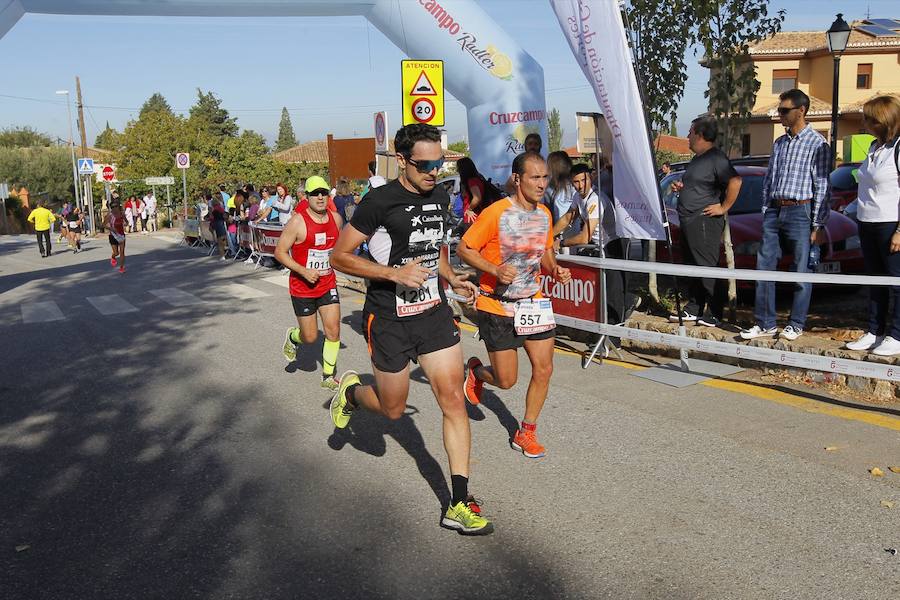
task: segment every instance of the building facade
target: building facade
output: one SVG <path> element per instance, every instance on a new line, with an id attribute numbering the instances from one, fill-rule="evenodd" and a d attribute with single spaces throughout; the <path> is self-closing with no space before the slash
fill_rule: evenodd
<path id="1" fill-rule="evenodd" d="M 760 84 L 750 123 L 743 136 L 740 151 L 735 155 L 754 155 L 769 154 L 774 140 L 785 132 L 777 116 L 778 97 L 781 92 L 794 88 L 801 89 L 810 96 L 811 104 L 807 117 L 810 124 L 830 142 L 833 76 L 833 57 L 828 48 L 826 33 L 822 32 L 782 32 L 751 47 L 749 51 Z M 843 137 L 864 132 L 862 121 L 862 105 L 872 97 L 887 93 L 900 94 L 900 19 L 873 19 L 853 22 L 847 48 L 841 57 L 838 95 L 839 109 L 837 153 L 839 161 L 843 154 Z"/>

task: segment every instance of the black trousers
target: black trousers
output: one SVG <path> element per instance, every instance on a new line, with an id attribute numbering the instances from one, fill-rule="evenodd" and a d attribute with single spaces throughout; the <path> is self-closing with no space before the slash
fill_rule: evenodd
<path id="1" fill-rule="evenodd" d="M 700 214 L 681 220 L 680 227 L 683 261 L 685 265 L 707 266 L 714 267 L 719 265 L 720 246 L 725 224 L 725 217 L 709 217 Z M 689 298 L 683 310 L 693 315 L 702 316 L 708 306 L 713 317 L 722 319 L 727 292 L 726 280 L 707 278 L 691 278 L 689 286 Z"/>
<path id="2" fill-rule="evenodd" d="M 859 222 L 859 232 L 865 268 L 868 275 L 879 275 L 900 276 L 900 253 L 890 253 L 890 240 L 897 226 L 897 222 Z M 880 336 L 887 334 L 896 339 L 900 339 L 900 287 L 892 286 L 869 286 L 869 325 L 868 332 Z M 893 298 L 893 307 L 889 315 L 889 306 Z"/>
<path id="3" fill-rule="evenodd" d="M 38 244 L 41 255 L 45 256 L 51 253 L 52 249 L 51 246 L 51 242 L 50 229 L 42 231 L 37 231 L 36 234 Z"/>

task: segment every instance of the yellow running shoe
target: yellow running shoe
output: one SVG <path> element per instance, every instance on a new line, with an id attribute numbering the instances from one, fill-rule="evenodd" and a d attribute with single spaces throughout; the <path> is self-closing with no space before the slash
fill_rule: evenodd
<path id="1" fill-rule="evenodd" d="M 348 370 L 341 375 L 338 389 L 331 401 L 330 408 L 331 417 L 335 427 L 342 429 L 347 426 L 354 410 L 347 400 L 345 393 L 348 387 L 360 384 L 360 380 L 356 371 Z"/>
<path id="2" fill-rule="evenodd" d="M 338 390 L 340 382 L 332 375 L 323 375 L 321 383 L 321 387 L 329 390 L 333 392 Z"/>
<path id="3" fill-rule="evenodd" d="M 282 350 L 283 355 L 288 362 L 292 362 L 296 360 L 296 354 L 298 345 L 291 339 L 291 335 L 295 328 L 288 328 L 285 335 L 285 339 Z"/>
<path id="4" fill-rule="evenodd" d="M 465 502 L 458 502 L 457 504 L 449 506 L 441 522 L 441 526 L 446 528 L 455 530 L 462 535 L 486 535 L 493 532 L 493 526 L 491 522 L 473 511 L 471 507 Z"/>

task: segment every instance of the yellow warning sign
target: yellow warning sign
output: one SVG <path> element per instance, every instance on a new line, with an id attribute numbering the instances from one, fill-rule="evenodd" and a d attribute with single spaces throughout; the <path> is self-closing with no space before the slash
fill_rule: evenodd
<path id="1" fill-rule="evenodd" d="M 415 123 L 423 123 L 439 127 L 444 125 L 443 61 L 437 60 L 402 60 L 403 125 Z"/>

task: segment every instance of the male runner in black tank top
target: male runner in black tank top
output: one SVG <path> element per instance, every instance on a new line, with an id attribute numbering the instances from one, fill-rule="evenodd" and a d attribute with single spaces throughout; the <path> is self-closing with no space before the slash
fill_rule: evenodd
<path id="1" fill-rule="evenodd" d="M 435 391 L 444 418 L 443 437 L 449 460 L 452 488 L 451 501 L 440 524 L 466 535 L 480 535 L 492 532 L 494 526 L 471 507 L 467 489 L 471 443 L 469 421 L 463 396 L 462 355 L 459 332 L 445 298 L 438 275 L 448 281 L 455 292 L 474 299 L 475 286 L 456 275 L 442 249 L 449 198 L 443 189 L 435 187 L 438 171 L 443 162 L 439 131 L 432 126 L 415 124 L 399 129 L 394 141 L 401 178 L 369 192 L 340 236 L 332 255 L 332 265 L 340 271 L 370 280 L 364 311 L 364 325 L 375 377 L 375 386 L 362 386 L 356 372 L 349 371 L 340 376 L 340 387 L 331 404 L 332 420 L 337 428 L 346 428 L 354 409 L 362 407 L 395 420 L 403 417 L 409 391 L 409 360 L 418 361 Z M 367 241 L 373 261 L 354 255 L 354 250 Z"/>

